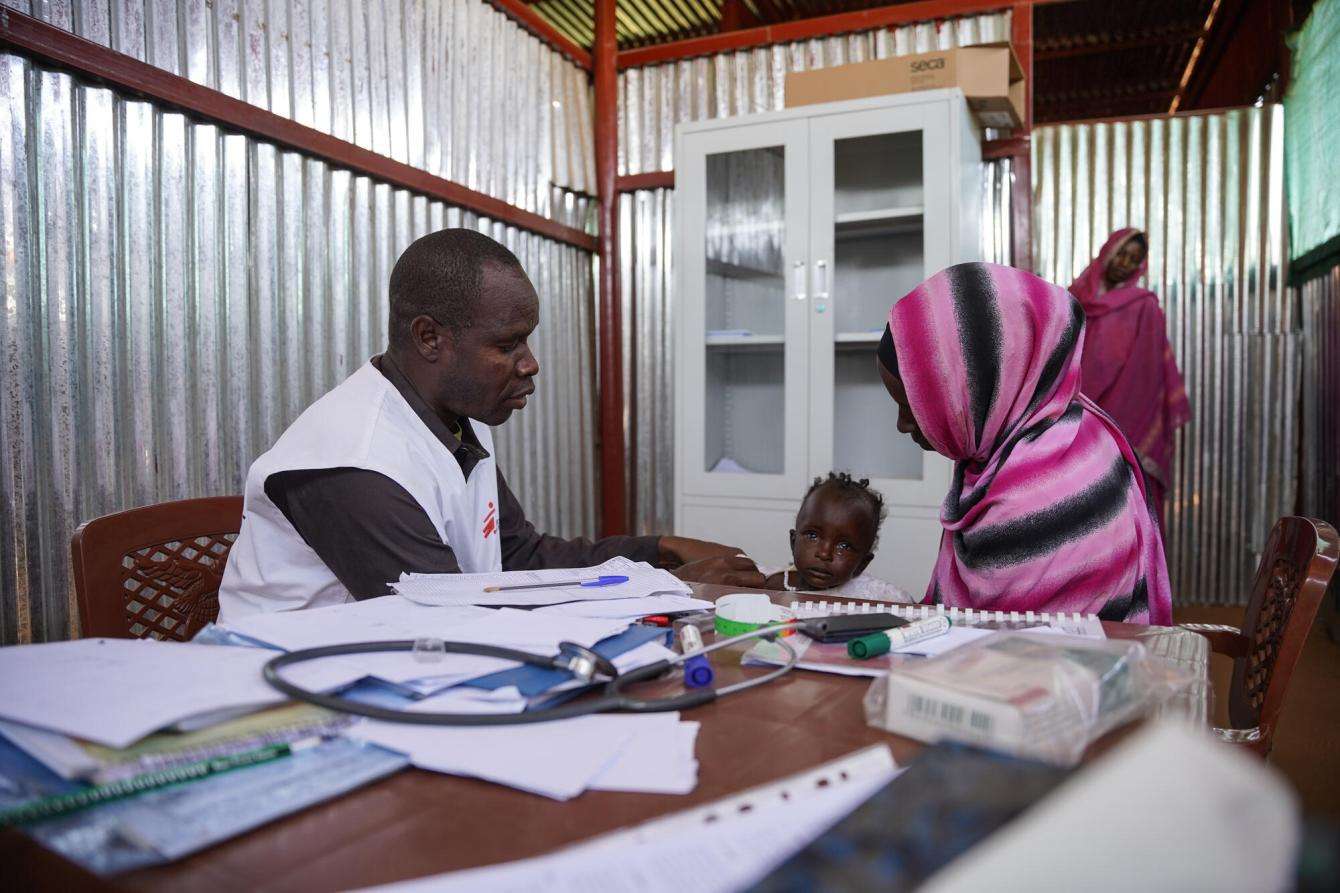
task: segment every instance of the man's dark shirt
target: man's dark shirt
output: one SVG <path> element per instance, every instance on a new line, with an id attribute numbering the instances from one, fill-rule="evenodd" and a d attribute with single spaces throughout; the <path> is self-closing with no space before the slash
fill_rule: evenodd
<path id="1" fill-rule="evenodd" d="M 402 572 L 453 573 L 461 571 L 452 549 L 440 539 L 427 513 L 403 487 L 381 473 L 357 468 L 286 471 L 270 476 L 265 483 L 266 493 L 309 545 L 357 600 L 387 594 L 387 584 L 398 579 Z M 568 540 L 539 533 L 530 522 L 498 469 L 497 476 L 500 545 L 504 570 L 591 566 L 618 555 L 655 563 L 659 556 L 658 537 L 613 536 L 593 542 L 583 538 Z M 427 405 L 396 365 L 385 354 L 372 361 L 438 439 L 453 454 L 467 480 L 478 463 L 489 456 L 468 424 L 462 424 L 460 438 Z"/>

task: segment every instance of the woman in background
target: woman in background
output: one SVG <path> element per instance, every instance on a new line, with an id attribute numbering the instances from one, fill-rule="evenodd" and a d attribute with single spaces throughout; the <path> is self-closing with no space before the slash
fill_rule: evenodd
<path id="1" fill-rule="evenodd" d="M 1190 408 L 1183 381 L 1166 334 L 1166 324 L 1156 294 L 1136 284 L 1147 273 L 1147 241 L 1144 233 L 1131 227 L 1113 232 L 1098 255 L 1070 286 L 1070 292 L 1082 303 L 1087 319 L 1085 342 L 1083 350 L 1081 390 L 1116 421 L 1134 449 L 1149 480 L 1151 501 L 1162 524 L 1164 499 L 1169 485 L 1174 431 L 1190 420 Z"/>
<path id="2" fill-rule="evenodd" d="M 1063 289 L 1026 272 L 993 264 L 971 263 L 947 268 L 919 286 L 893 306 L 877 362 L 886 387 L 899 408 L 898 429 L 926 448 L 955 461 L 952 485 L 941 509 L 942 541 L 925 601 L 975 609 L 1096 613 L 1104 619 L 1166 625 L 1172 621 L 1170 591 L 1161 534 L 1150 508 L 1138 460 L 1116 424 L 1080 392 L 1080 349 L 1085 317 L 1077 301 Z"/>

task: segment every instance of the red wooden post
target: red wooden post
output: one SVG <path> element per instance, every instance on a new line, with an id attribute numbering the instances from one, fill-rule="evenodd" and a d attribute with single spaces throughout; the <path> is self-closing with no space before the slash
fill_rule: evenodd
<path id="1" fill-rule="evenodd" d="M 618 273 L 617 112 L 617 89 L 615 0 L 595 0 L 595 35 L 593 51 L 595 107 L 595 152 L 599 214 L 599 270 L 598 293 L 599 336 L 598 367 L 601 505 L 601 530 L 604 535 L 622 534 L 626 529 L 624 406 L 621 347 L 622 329 Z"/>
<path id="2" fill-rule="evenodd" d="M 1033 266 L 1032 241 L 1031 149 L 1025 140 L 1020 151 L 1014 155 L 1012 165 L 1013 181 L 1011 185 L 1012 245 L 1013 266 L 1031 271 Z M 1024 73 L 1026 87 L 1023 135 L 1031 136 L 1033 121 L 1033 6 L 1031 0 L 1019 0 L 1012 9 L 1011 41 Z"/>

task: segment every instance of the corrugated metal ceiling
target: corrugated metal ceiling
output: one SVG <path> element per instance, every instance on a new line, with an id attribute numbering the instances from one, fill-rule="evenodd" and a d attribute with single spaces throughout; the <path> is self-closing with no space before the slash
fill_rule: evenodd
<path id="1" fill-rule="evenodd" d="M 1035 117 L 1036 123 L 1167 112 L 1183 80 L 1215 0 L 1075 0 L 1071 2 L 1040 4 L 1034 10 L 1035 82 Z M 626 49 L 738 29 L 890 5 L 886 0 L 618 0 L 616 9 L 618 45 Z M 537 0 L 532 8 L 581 47 L 591 47 L 593 39 L 594 0 Z"/>
<path id="2" fill-rule="evenodd" d="M 1118 4 L 1107 0 L 1082 0 L 1036 7 L 1034 15 L 1035 119 L 1037 123 L 1166 112 L 1178 90 L 1214 0 L 1127 0 Z"/>
<path id="3" fill-rule="evenodd" d="M 722 28 L 723 18 L 742 28 L 891 5 L 887 0 L 734 0 L 714 0 L 618 0 L 616 10 L 618 44 L 623 49 L 717 33 L 732 27 Z M 578 45 L 589 48 L 593 42 L 594 0 L 541 0 L 532 4 L 532 8 Z"/>

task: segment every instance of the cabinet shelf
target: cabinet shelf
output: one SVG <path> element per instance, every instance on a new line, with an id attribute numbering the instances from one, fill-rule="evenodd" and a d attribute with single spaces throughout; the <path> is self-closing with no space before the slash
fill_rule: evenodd
<path id="1" fill-rule="evenodd" d="M 708 257 L 706 261 L 706 272 L 710 274 L 737 279 L 767 280 L 782 281 L 784 277 L 781 273 L 720 260 Z"/>
<path id="2" fill-rule="evenodd" d="M 836 214 L 834 218 L 836 237 L 840 239 L 849 238 L 858 238 L 920 232 L 923 228 L 924 208 L 920 206 L 902 207 L 840 213 Z"/>
<path id="3" fill-rule="evenodd" d="M 835 215 L 835 223 L 840 226 L 850 224 L 898 220 L 919 219 L 924 215 L 924 206 L 908 206 L 860 211 L 840 212 Z"/>
<path id="4" fill-rule="evenodd" d="M 730 350 L 735 351 L 758 350 L 774 350 L 781 349 L 784 345 L 784 337 L 780 335 L 716 335 L 708 334 L 706 338 L 706 345 L 709 350 Z"/>
<path id="5" fill-rule="evenodd" d="M 835 343 L 838 349 L 855 349 L 863 347 L 877 346 L 883 335 L 883 330 L 873 332 L 853 332 L 839 333 L 835 335 Z"/>

